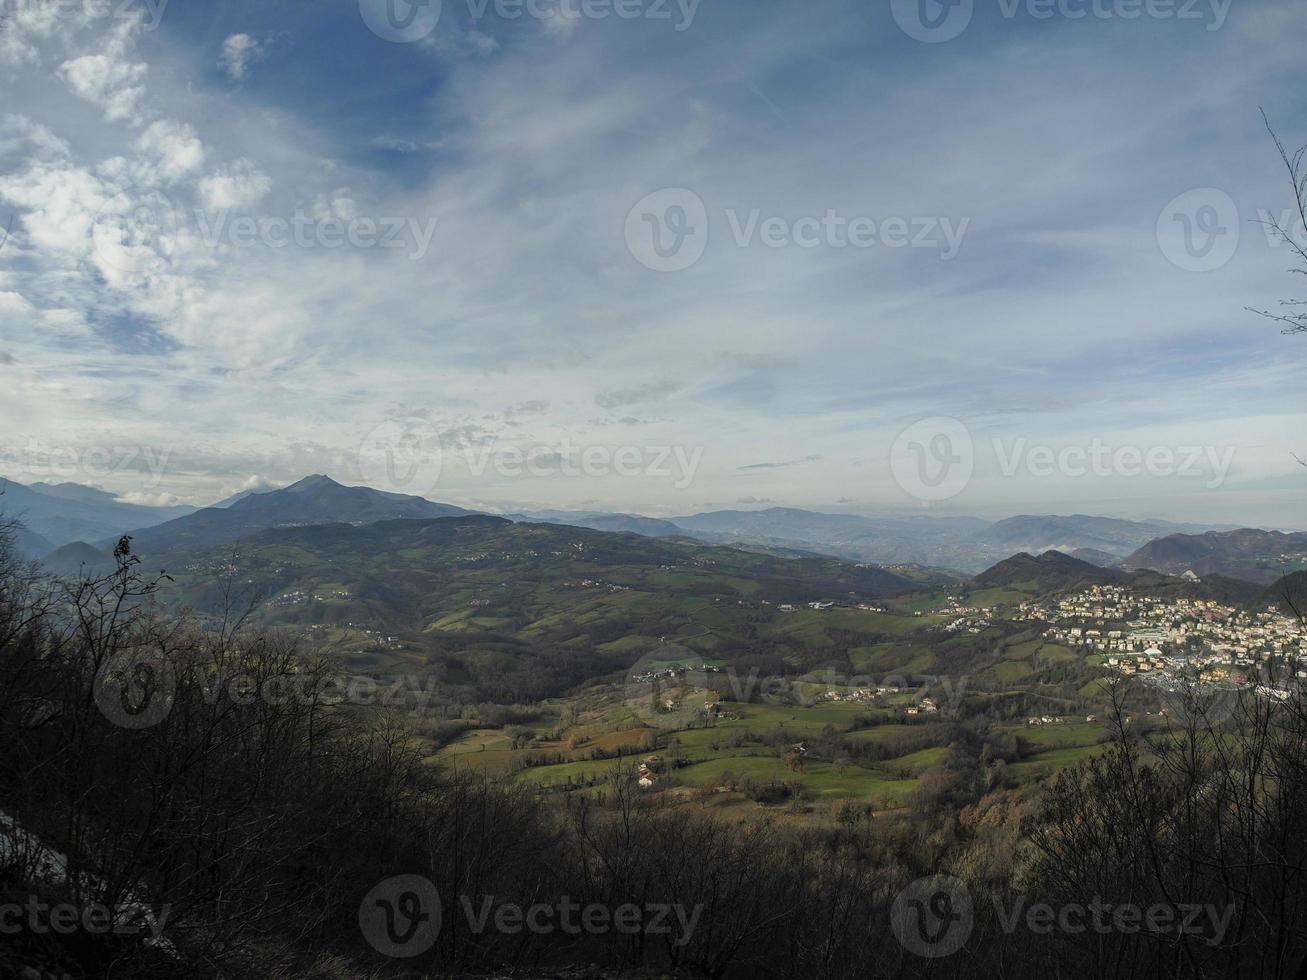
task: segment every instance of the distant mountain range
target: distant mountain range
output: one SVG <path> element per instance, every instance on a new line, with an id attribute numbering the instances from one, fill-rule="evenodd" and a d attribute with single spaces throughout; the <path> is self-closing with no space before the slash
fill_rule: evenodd
<path id="1" fill-rule="evenodd" d="M 433 502 L 424 498 L 343 485 L 323 475 L 313 475 L 282 489 L 248 494 L 167 522 L 130 531 L 134 552 L 148 556 L 182 548 L 206 548 L 235 541 L 271 528 L 331 524 L 366 524 L 395 519 L 427 519 L 469 515 L 473 512 L 455 506 Z"/>
<path id="2" fill-rule="evenodd" d="M 0 517 L 21 522 L 27 532 L 19 546 L 33 556 L 43 555 L 56 547 L 79 541 L 97 541 L 140 527 L 169 520 L 195 512 L 192 507 L 150 507 L 123 503 L 110 493 L 82 485 L 41 483 L 26 485 L 0 478 Z"/>
<path id="3" fill-rule="evenodd" d="M 573 512 L 548 510 L 544 511 L 505 515 L 511 520 L 564 525 L 613 532 L 628 532 L 650 537 L 686 536 L 686 530 L 670 521 L 637 515 L 599 512 Z"/>
<path id="4" fill-rule="evenodd" d="M 787 507 L 750 511 L 728 510 L 664 519 L 615 514 L 550 511 L 525 516 L 530 519 L 608 530 L 622 530 L 659 537 L 682 535 L 713 543 L 759 547 L 820 554 L 883 565 L 912 564 L 974 574 L 1019 551 L 1041 554 L 1050 550 L 1074 553 L 1095 564 L 1110 566 L 1154 538 L 1184 532 L 1206 532 L 1218 527 L 1154 521 L 1132 521 L 1083 515 L 1057 516 L 1018 515 L 992 524 L 978 518 L 911 516 L 875 517 L 820 513 Z"/>
<path id="5" fill-rule="evenodd" d="M 973 517 L 877 516 L 820 513 L 791 507 L 756 510 L 723 510 L 670 518 L 592 511 L 541 511 L 507 515 L 513 521 L 571 526 L 658 539 L 689 539 L 784 558 L 823 556 L 896 569 L 918 583 L 980 573 L 1011 556 L 1063 553 L 1099 569 L 1151 569 L 1168 574 L 1223 575 L 1266 584 L 1307 565 L 1307 534 L 1181 524 L 1158 520 L 1133 521 L 1084 515 L 1021 515 L 992 523 Z M 327 524 L 366 524 L 395 519 L 428 519 L 471 515 L 474 511 L 413 496 L 342 484 L 317 474 L 282 489 L 240 492 L 204 509 L 148 507 L 123 503 L 105 491 L 69 483 L 23 485 L 0 479 L 0 517 L 19 520 L 18 550 L 27 557 L 43 557 L 69 544 L 88 543 L 107 554 L 122 534 L 131 534 L 138 555 L 227 544 L 271 528 Z M 72 552 L 59 555 L 55 563 L 71 568 Z"/>
<path id="6" fill-rule="evenodd" d="M 1215 573 L 1268 584 L 1287 574 L 1307 568 L 1307 533 L 1287 533 L 1254 529 L 1239 529 L 1230 531 L 1195 534 L 1173 534 L 1150 541 L 1128 556 L 1121 564 L 1128 569 L 1146 568 L 1177 575 L 1190 570 L 1201 577 Z"/>
<path id="7" fill-rule="evenodd" d="M 1182 533 L 1200 533 L 1223 529 L 1207 525 L 1180 524 L 1157 520 L 1133 521 L 1084 515 L 1058 516 L 1039 516 L 1023 515 L 996 522 L 977 535 L 976 541 L 1008 554 L 1024 551 L 1041 553 L 1050 550 L 1072 553 L 1079 550 L 1087 550 L 1123 558 L 1154 538 Z"/>

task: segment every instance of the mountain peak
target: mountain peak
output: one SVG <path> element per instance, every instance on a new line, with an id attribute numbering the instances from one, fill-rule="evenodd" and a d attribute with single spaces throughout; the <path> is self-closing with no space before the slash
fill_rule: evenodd
<path id="1" fill-rule="evenodd" d="M 343 485 L 323 474 L 315 474 L 305 477 L 285 488 L 286 491 L 295 492 L 324 489 L 344 488 Z"/>

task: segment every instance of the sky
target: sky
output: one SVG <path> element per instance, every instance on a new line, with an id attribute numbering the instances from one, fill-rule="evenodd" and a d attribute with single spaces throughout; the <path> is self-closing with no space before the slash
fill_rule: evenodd
<path id="1" fill-rule="evenodd" d="M 242 489 L 285 485 L 311 472 L 494 511 L 559 508 L 665 514 L 778 505 L 844 512 L 952 514 L 1078 513 L 1307 528 L 1307 414 L 1300 383 L 1307 343 L 1253 313 L 1295 296 L 1292 254 L 1261 223 L 1291 207 L 1291 188 L 1260 113 L 1292 147 L 1307 142 L 1303 52 L 1307 7 L 1285 0 L 598 0 L 329 0 L 308 4 L 139 0 L 0 0 L 0 474 L 19 481 L 64 480 L 104 487 L 135 503 L 207 503 Z"/>

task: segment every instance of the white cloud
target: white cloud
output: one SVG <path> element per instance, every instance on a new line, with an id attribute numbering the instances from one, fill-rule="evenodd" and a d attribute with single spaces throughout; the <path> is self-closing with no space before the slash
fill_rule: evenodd
<path id="1" fill-rule="evenodd" d="M 127 63 L 107 54 L 84 55 L 66 62 L 59 68 L 59 75 L 76 95 L 102 108 L 108 121 L 138 121 L 139 104 L 145 93 L 143 83 L 148 67 L 143 63 Z"/>
<path id="2" fill-rule="evenodd" d="M 187 503 L 173 493 L 161 492 L 154 493 L 138 491 L 133 491 L 118 495 L 117 500 L 123 503 L 151 507 L 171 507 Z"/>
<path id="3" fill-rule="evenodd" d="M 0 291 L 0 316 L 13 317 L 30 315 L 34 308 L 21 294 L 13 291 Z"/>
<path id="4" fill-rule="evenodd" d="M 85 170 L 65 163 L 34 163 L 27 171 L 0 177 L 0 198 L 22 209 L 21 221 L 32 245 L 61 257 L 81 258 L 89 251 L 91 229 L 96 215 L 106 203 L 108 193 L 101 181 Z"/>
<path id="5" fill-rule="evenodd" d="M 145 184 L 160 182 L 167 184 L 178 180 L 199 169 L 204 164 L 205 148 L 190 125 L 170 120 L 160 120 L 150 125 L 136 141 L 135 150 L 147 160 L 146 179 L 138 182 Z"/>
<path id="6" fill-rule="evenodd" d="M 271 189 L 271 179 L 249 160 L 242 158 L 222 167 L 199 181 L 198 188 L 202 201 L 207 208 L 214 211 L 252 208 L 265 198 Z"/>
<path id="7" fill-rule="evenodd" d="M 229 77 L 234 80 L 239 81 L 247 77 L 249 66 L 263 55 L 265 48 L 255 39 L 246 33 L 237 33 L 226 38 L 222 47 L 222 65 Z"/>
<path id="8" fill-rule="evenodd" d="M 39 158 L 66 157 L 71 153 L 68 143 L 56 135 L 46 126 L 36 122 L 21 114 L 6 113 L 0 116 L 0 157 L 26 149 Z"/>

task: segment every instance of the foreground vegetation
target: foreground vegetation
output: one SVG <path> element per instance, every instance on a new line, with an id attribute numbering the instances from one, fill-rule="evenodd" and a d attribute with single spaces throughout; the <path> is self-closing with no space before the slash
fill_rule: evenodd
<path id="1" fill-rule="evenodd" d="M 601 687 L 521 719 L 527 731 L 465 730 L 432 751 L 433 734 L 397 715 L 323 698 L 254 696 L 278 678 L 312 690 L 335 666 L 311 659 L 281 634 L 158 614 L 150 602 L 157 583 L 141 577 L 124 547 L 117 572 L 99 581 L 49 584 L 6 559 L 0 577 L 0 842 L 0 905 L 98 906 L 162 924 L 159 934 L 19 928 L 0 945 L 0 967 L 80 976 L 352 976 L 484 974 L 511 966 L 528 976 L 585 964 L 628 975 L 671 970 L 697 976 L 1296 976 L 1305 952 L 1303 852 L 1307 841 L 1307 716 L 1299 693 L 1284 703 L 1252 698 L 1218 721 L 1196 710 L 1167 726 L 1125 723 L 1133 708 L 1117 697 L 1099 734 L 1079 724 L 1028 733 L 961 713 L 923 725 L 908 721 L 905 705 L 739 703 L 713 727 L 663 727 L 655 710 Z M 530 726 L 546 718 L 564 744 L 626 711 L 642 722 L 640 750 L 685 754 L 683 785 L 651 793 L 640 788 L 628 756 L 595 784 L 543 794 L 545 767 L 467 764 L 478 755 L 536 751 Z M 848 803 L 850 779 L 909 784 L 831 822 L 783 819 L 791 803 L 760 800 L 719 815 L 695 789 L 713 789 L 733 768 L 740 786 L 777 783 L 770 743 L 753 738 L 778 728 L 801 737 L 808 752 L 781 762 L 812 777 L 817 795 Z M 694 912 L 694 928 L 668 932 L 476 930 L 460 909 L 571 902 L 584 906 L 664 905 Z M 391 959 L 360 924 L 360 904 L 395 875 L 419 875 L 441 895 L 432 943 L 412 959 Z M 1041 930 L 1008 913 L 1023 902 L 1230 910 L 1182 929 Z M 936 963 L 947 929 L 922 948 L 904 921 L 904 887 L 938 873 L 955 878 L 970 902 L 958 948 Z M 1010 773 L 1018 766 L 1092 746 L 1092 755 L 1051 782 Z M 828 745 L 851 755 L 843 764 L 821 759 Z"/>

